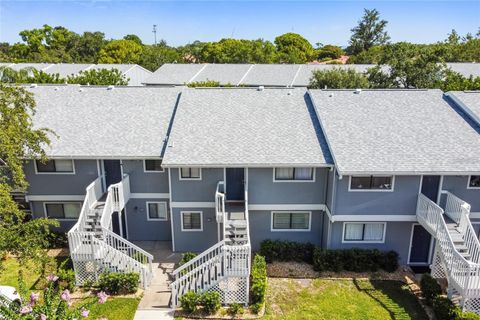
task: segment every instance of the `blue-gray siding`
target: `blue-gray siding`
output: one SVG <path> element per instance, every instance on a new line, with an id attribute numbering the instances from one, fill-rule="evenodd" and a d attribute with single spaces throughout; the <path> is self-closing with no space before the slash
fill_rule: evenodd
<path id="1" fill-rule="evenodd" d="M 167 221 L 149 221 L 147 215 L 147 202 L 167 202 L 167 210 L 169 210 L 169 203 L 168 199 L 139 199 L 131 198 L 126 206 L 126 214 L 128 229 L 128 239 L 133 241 L 138 240 L 163 240 L 161 241 L 171 240 L 171 231 L 170 212 L 169 212 Z"/>
<path id="2" fill-rule="evenodd" d="M 175 168 L 170 169 L 171 173 L 171 199 L 175 202 L 215 202 L 215 194 L 217 183 L 224 180 L 224 168 L 202 168 L 202 180 L 179 180 L 179 170 Z"/>
<path id="3" fill-rule="evenodd" d="M 273 168 L 248 168 L 249 199 L 249 204 L 325 204 L 326 197 L 328 169 L 324 168 L 316 168 L 315 173 L 315 182 L 273 182 L 273 176 L 274 172 Z"/>
<path id="4" fill-rule="evenodd" d="M 343 229 L 343 222 L 336 222 L 332 224 L 330 249 L 343 249 L 350 248 L 373 249 L 378 249 L 383 251 L 394 250 L 399 254 L 399 261 L 401 265 L 407 264 L 412 226 L 412 222 L 387 222 L 386 226 L 385 243 L 342 243 Z"/>
<path id="5" fill-rule="evenodd" d="M 420 183 L 420 176 L 395 176 L 394 191 L 390 192 L 359 191 L 353 192 L 348 192 L 349 184 L 349 177 L 345 176 L 340 180 L 336 180 L 336 194 L 334 214 L 361 214 L 376 215 L 388 214 L 397 215 L 411 215 L 416 213 L 416 206 Z"/>
<path id="6" fill-rule="evenodd" d="M 86 191 L 86 187 L 98 177 L 97 160 L 74 160 L 75 174 L 35 174 L 35 161 L 28 161 L 24 166 L 27 181 L 29 182 L 28 195 L 85 195 Z"/>
<path id="7" fill-rule="evenodd" d="M 215 208 L 172 208 L 172 212 L 174 228 L 174 232 L 175 252 L 181 252 L 190 251 L 197 252 L 201 252 L 207 249 L 217 243 L 217 225 L 215 217 Z M 203 231 L 181 231 L 181 211 L 202 211 L 203 215 Z"/>
<path id="8" fill-rule="evenodd" d="M 130 188 L 132 193 L 168 193 L 169 191 L 168 170 L 164 170 L 164 172 L 144 172 L 144 167 L 143 160 L 123 160 L 122 163 L 123 167 L 123 171 L 125 174 L 129 174 L 130 182 Z"/>

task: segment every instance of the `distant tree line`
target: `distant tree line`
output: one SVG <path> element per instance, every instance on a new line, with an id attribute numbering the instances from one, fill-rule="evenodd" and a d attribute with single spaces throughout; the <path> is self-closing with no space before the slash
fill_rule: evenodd
<path id="1" fill-rule="evenodd" d="M 376 64 L 388 58 L 391 53 L 390 37 L 386 30 L 388 21 L 381 19 L 379 11 L 365 9 L 363 16 L 351 30 L 351 37 L 346 49 L 334 45 L 318 43 L 314 45 L 297 33 L 287 33 L 276 37 L 273 42 L 262 39 L 252 40 L 228 38 L 213 42 L 204 42 L 198 41 L 177 47 L 169 46 L 163 39 L 156 45 L 144 44 L 138 36 L 130 34 L 121 39 L 106 39 L 104 33 L 97 31 L 78 34 L 62 26 L 52 27 L 48 25 L 36 29 L 24 30 L 19 33 L 22 41 L 14 44 L 0 43 L 0 61 L 7 62 L 90 63 L 135 63 L 153 71 L 165 63 L 305 63 L 317 60 L 334 63 L 343 55 L 349 55 L 348 63 L 367 63 Z M 443 62 L 467 62 L 480 61 L 480 29 L 475 35 L 469 34 L 462 37 L 453 29 L 444 41 L 431 44 L 419 44 L 405 43 L 409 50 L 434 54 Z"/>

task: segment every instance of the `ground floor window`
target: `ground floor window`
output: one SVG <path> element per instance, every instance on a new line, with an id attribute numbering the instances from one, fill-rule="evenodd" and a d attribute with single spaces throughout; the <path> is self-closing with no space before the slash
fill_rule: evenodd
<path id="1" fill-rule="evenodd" d="M 182 231 L 203 231 L 202 211 L 182 211 L 181 214 L 181 223 Z"/>
<path id="2" fill-rule="evenodd" d="M 148 220 L 154 220 L 165 221 L 168 219 L 167 216 L 167 203 L 165 202 L 147 202 L 147 208 Z"/>
<path id="3" fill-rule="evenodd" d="M 368 242 L 383 243 L 385 235 L 385 223 L 383 222 L 362 223 L 356 222 L 344 222 L 343 238 L 343 242 Z"/>
<path id="4" fill-rule="evenodd" d="M 294 212 L 280 211 L 272 212 L 272 231 L 309 231 L 311 223 L 311 212 L 300 212 L 298 211 Z"/>
<path id="5" fill-rule="evenodd" d="M 45 213 L 48 218 L 63 219 L 76 219 L 79 217 L 82 205 L 82 203 L 78 202 L 67 202 L 63 203 L 45 203 Z"/>

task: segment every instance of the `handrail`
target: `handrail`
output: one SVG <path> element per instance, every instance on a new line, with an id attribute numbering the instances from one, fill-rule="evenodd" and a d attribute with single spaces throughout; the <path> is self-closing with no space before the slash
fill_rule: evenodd
<path id="1" fill-rule="evenodd" d="M 86 187 L 86 196 L 81 209 L 79 217 L 77 221 L 73 227 L 68 232 L 73 232 L 77 230 L 80 230 L 83 225 L 84 227 L 85 220 L 87 216 L 87 212 L 90 212 L 95 204 L 101 197 L 103 194 L 103 188 L 102 183 L 103 175 L 98 177 Z"/>
<path id="2" fill-rule="evenodd" d="M 225 207 L 225 198 L 224 181 L 218 181 L 216 188 L 215 195 L 215 207 L 216 219 L 217 223 L 222 223 L 224 222 L 223 217 L 224 219 Z"/>
<path id="3" fill-rule="evenodd" d="M 173 271 L 171 274 L 177 278 L 178 274 L 187 270 L 186 272 L 188 272 L 199 266 L 210 258 L 211 258 L 211 254 L 215 252 L 220 248 L 225 245 L 225 241 L 223 240 L 222 240 L 209 248 L 186 263 Z M 193 264 L 194 268 L 190 268 Z"/>
<path id="4" fill-rule="evenodd" d="M 104 207 L 101 216 L 100 223 L 103 228 L 110 229 L 111 227 L 111 221 L 112 215 L 115 211 L 120 212 L 124 208 L 130 197 L 130 189 L 129 178 L 128 174 L 124 174 L 122 181 L 118 183 L 110 185 L 108 189 L 108 192 Z"/>

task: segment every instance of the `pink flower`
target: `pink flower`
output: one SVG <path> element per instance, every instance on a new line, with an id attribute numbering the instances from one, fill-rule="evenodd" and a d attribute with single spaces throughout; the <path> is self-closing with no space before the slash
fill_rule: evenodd
<path id="1" fill-rule="evenodd" d="M 101 291 L 102 292 L 97 293 L 97 296 L 99 300 L 98 301 L 99 304 L 104 304 L 107 300 L 108 296 L 105 292 Z"/>
<path id="2" fill-rule="evenodd" d="M 32 312 L 32 310 L 31 306 L 25 306 L 21 308 L 20 313 L 23 314 L 27 314 Z"/>
<path id="3" fill-rule="evenodd" d="M 47 316 L 45 314 L 41 314 L 40 316 L 40 320 L 47 320 Z"/>
<path id="4" fill-rule="evenodd" d="M 68 301 L 66 302 L 70 301 L 70 293 L 68 289 L 65 289 L 61 294 L 61 299 L 64 301 Z"/>
<path id="5" fill-rule="evenodd" d="M 50 282 L 54 282 L 58 280 L 59 279 L 58 276 L 51 274 L 47 277 L 47 280 Z"/>
<path id="6" fill-rule="evenodd" d="M 37 293 L 32 292 L 30 296 L 30 305 L 34 305 L 35 303 L 36 302 L 37 302 L 39 298 L 39 294 Z"/>
<path id="7" fill-rule="evenodd" d="M 84 308 L 82 308 L 80 312 L 80 314 L 83 318 L 87 318 L 89 315 L 89 310 L 88 310 Z"/>

